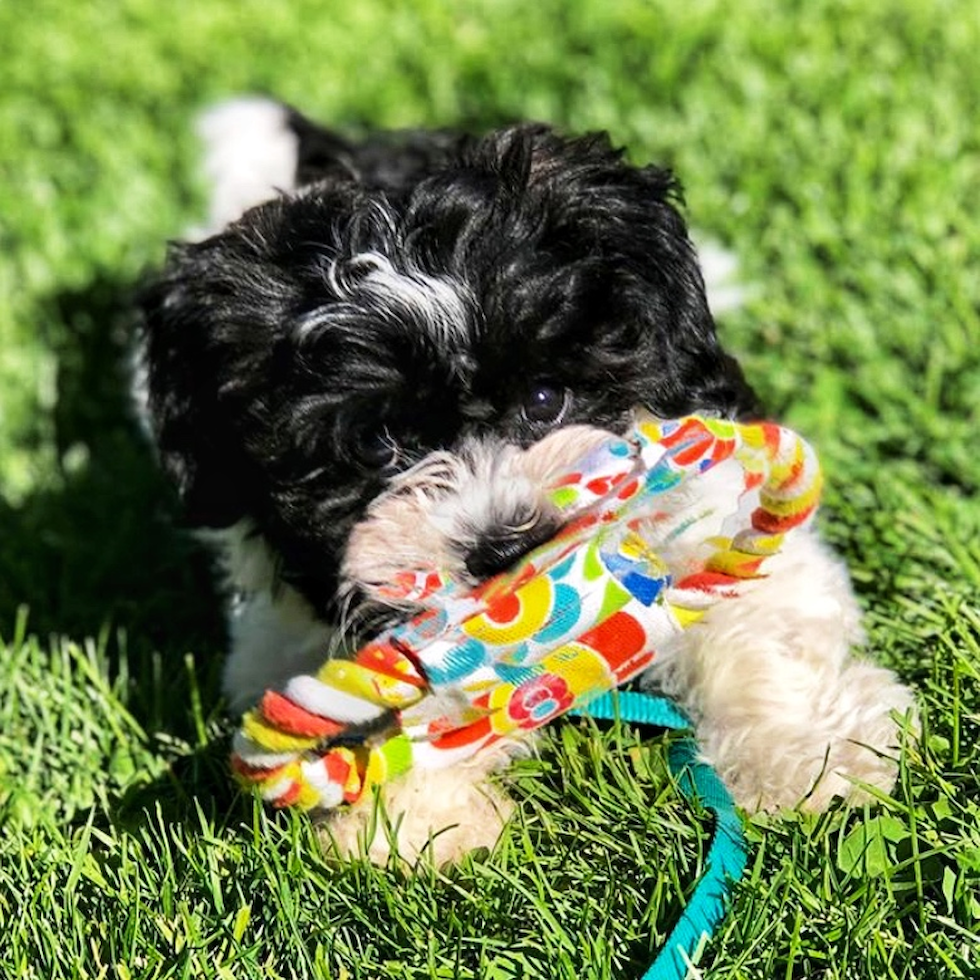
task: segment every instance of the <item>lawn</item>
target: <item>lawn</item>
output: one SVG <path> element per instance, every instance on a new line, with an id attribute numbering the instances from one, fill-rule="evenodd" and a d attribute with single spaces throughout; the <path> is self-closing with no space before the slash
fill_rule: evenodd
<path id="1" fill-rule="evenodd" d="M 874 809 L 749 822 L 750 865 L 731 914 L 700 962 L 708 978 L 977 978 L 980 974 L 980 383 L 980 126 L 980 21 L 973 0 L 823 0 L 727 4 L 714 0 L 417 0 L 152 3 L 148 0 L 2 0 L 0 16 L 0 977 L 53 978 L 633 978 L 643 973 L 698 877 L 709 828 L 678 796 L 665 771 L 665 741 L 655 732 L 574 720 L 554 727 L 540 757 L 520 763 L 505 778 L 520 807 L 498 848 L 451 870 L 330 864 L 302 814 L 269 815 L 231 787 L 225 766 L 229 729 L 216 692 L 224 639 L 208 559 L 177 527 L 174 503 L 131 416 L 124 383 L 133 286 L 162 258 L 163 243 L 202 216 L 192 122 L 200 108 L 235 93 L 269 91 L 336 125 L 489 125 L 527 116 L 568 130 L 605 129 L 638 160 L 669 163 L 683 178 L 691 223 L 737 255 L 748 303 L 722 317 L 722 331 L 771 408 L 815 443 L 829 476 L 822 526 L 853 568 L 873 652 L 918 689 L 924 731 L 903 752 L 899 786 Z"/>

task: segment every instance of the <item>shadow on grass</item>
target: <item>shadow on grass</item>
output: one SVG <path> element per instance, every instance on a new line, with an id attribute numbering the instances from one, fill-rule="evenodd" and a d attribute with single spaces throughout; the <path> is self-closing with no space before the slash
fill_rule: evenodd
<path id="1" fill-rule="evenodd" d="M 134 284 L 102 275 L 81 289 L 60 292 L 41 305 L 43 338 L 57 356 L 57 397 L 49 425 L 62 470 L 53 487 L 39 490 L 16 506 L 0 499 L 0 635 L 10 638 L 19 606 L 29 607 L 28 630 L 41 636 L 62 635 L 78 640 L 107 633 L 109 656 L 115 661 L 123 647 L 136 694 L 130 708 L 141 723 L 173 731 L 187 727 L 186 671 L 180 668 L 186 651 L 198 655 L 202 697 L 215 698 L 217 669 L 224 640 L 221 612 L 209 556 L 176 524 L 176 507 L 132 411 L 128 390 L 127 366 L 132 333 Z M 150 697 L 153 674 L 167 689 Z"/>
<path id="2" fill-rule="evenodd" d="M 205 745 L 173 759 L 166 771 L 153 780 L 133 783 L 110 802 L 109 821 L 116 829 L 134 832 L 146 824 L 161 821 L 165 824 L 204 829 L 206 825 L 246 826 L 252 819 L 253 801 L 250 794 L 239 789 L 229 773 L 230 742 L 227 737 L 216 736 Z M 207 819 L 204 825 L 201 821 L 201 814 Z"/>

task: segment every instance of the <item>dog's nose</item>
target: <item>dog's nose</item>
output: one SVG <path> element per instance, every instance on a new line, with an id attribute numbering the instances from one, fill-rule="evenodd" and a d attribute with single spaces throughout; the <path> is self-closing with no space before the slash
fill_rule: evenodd
<path id="1" fill-rule="evenodd" d="M 529 526 L 517 529 L 509 527 L 494 528 L 484 533 L 476 545 L 467 555 L 465 559 L 466 570 L 475 578 L 481 580 L 506 569 L 532 550 L 552 537 L 560 526 L 558 521 L 548 518 L 543 518 Z"/>

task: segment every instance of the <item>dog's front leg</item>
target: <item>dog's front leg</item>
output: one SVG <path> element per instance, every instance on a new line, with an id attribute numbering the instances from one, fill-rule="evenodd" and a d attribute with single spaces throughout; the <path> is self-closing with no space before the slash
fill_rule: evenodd
<path id="1" fill-rule="evenodd" d="M 813 531 L 791 534 L 782 552 L 767 565 L 767 576 L 746 586 L 741 596 L 720 602 L 650 670 L 647 679 L 675 696 L 694 717 L 703 754 L 715 765 L 739 804 L 749 810 L 771 810 L 797 806 L 807 810 L 824 810 L 837 795 L 857 803 L 867 796 L 861 783 L 889 792 L 895 782 L 900 723 L 894 716 L 911 708 L 912 696 L 889 671 L 852 654 L 862 641 L 858 610 L 844 566 L 818 541 Z"/>
<path id="2" fill-rule="evenodd" d="M 393 853 L 412 864 L 419 860 L 430 860 L 437 866 L 458 862 L 466 853 L 482 848 L 493 849 L 515 805 L 492 780 L 492 774 L 502 768 L 511 756 L 507 748 L 498 746 L 480 753 L 472 759 L 443 769 L 415 768 L 379 788 L 375 794 L 367 793 L 358 803 L 333 813 L 323 825 L 323 837 L 326 848 L 344 859 L 366 856 L 375 864 L 384 865 Z"/>

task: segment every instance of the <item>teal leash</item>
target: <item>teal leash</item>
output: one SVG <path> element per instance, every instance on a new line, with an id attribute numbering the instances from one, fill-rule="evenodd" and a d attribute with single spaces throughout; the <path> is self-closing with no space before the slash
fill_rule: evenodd
<path id="1" fill-rule="evenodd" d="M 663 948 L 641 980 L 685 980 L 690 967 L 727 913 L 732 885 L 741 879 L 747 863 L 747 844 L 742 825 L 730 794 L 712 767 L 700 759 L 698 747 L 693 737 L 687 736 L 675 741 L 669 748 L 668 765 L 683 796 L 712 813 L 714 820 L 712 839 L 706 858 L 706 868 L 680 918 L 671 931 Z M 690 730 L 693 724 L 669 699 L 635 691 L 619 691 L 605 694 L 570 714 L 606 720 L 619 720 L 676 730 Z"/>

